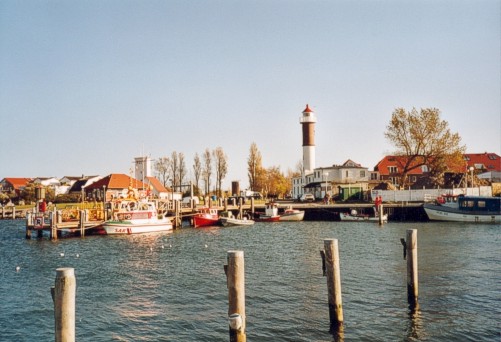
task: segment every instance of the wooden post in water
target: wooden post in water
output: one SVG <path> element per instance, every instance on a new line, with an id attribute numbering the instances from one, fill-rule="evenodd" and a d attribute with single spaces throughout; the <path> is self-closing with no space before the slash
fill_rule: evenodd
<path id="1" fill-rule="evenodd" d="M 224 211 L 227 211 L 228 209 L 228 199 L 226 198 L 224 198 Z"/>
<path id="2" fill-rule="evenodd" d="M 12 208 L 12 219 L 15 220 L 16 218 L 16 208 L 14 205 Z"/>
<path id="3" fill-rule="evenodd" d="M 383 217 L 383 205 L 384 204 L 380 203 L 377 209 L 378 211 L 379 220 L 379 224 L 380 226 L 383 225 L 384 222 Z"/>
<path id="4" fill-rule="evenodd" d="M 246 342 L 246 335 L 245 331 L 246 327 L 245 300 L 245 283 L 244 260 L 244 251 L 228 251 L 227 256 L 227 260 L 228 264 L 225 268 L 227 279 L 229 306 L 228 310 L 229 320 L 229 328 L 230 342 Z"/>
<path id="5" fill-rule="evenodd" d="M 34 221 L 33 216 L 34 218 L 34 213 L 29 213 L 27 217 L 26 224 L 26 233 L 25 238 L 27 239 L 31 239 L 32 229 L 29 227 L 34 225 Z"/>
<path id="6" fill-rule="evenodd" d="M 86 211 L 84 210 L 80 210 L 79 215 L 79 220 L 80 236 L 83 237 L 85 236 L 85 229 L 86 215 Z"/>
<path id="7" fill-rule="evenodd" d="M 76 287 L 76 280 L 73 268 L 58 268 L 56 271 L 55 287 L 51 287 L 51 293 L 54 305 L 55 329 L 55 342 L 75 342 L 75 309 Z"/>
<path id="8" fill-rule="evenodd" d="M 418 258 L 417 235 L 417 229 L 410 229 L 406 231 L 406 244 L 407 266 L 407 284 L 408 302 L 411 306 L 417 304 L 418 300 Z"/>
<path id="9" fill-rule="evenodd" d="M 5 217 L 5 207 L 2 207 L 2 219 L 6 218 Z"/>
<path id="10" fill-rule="evenodd" d="M 239 201 L 238 204 L 239 210 L 239 214 L 238 218 L 240 219 L 244 218 L 242 216 L 243 199 L 240 197 L 238 201 Z"/>
<path id="11" fill-rule="evenodd" d="M 255 201 L 254 197 L 251 197 L 251 211 L 252 215 L 254 215 L 255 209 L 255 204 L 254 200 Z"/>
<path id="12" fill-rule="evenodd" d="M 330 322 L 331 327 L 340 327 L 343 323 L 342 293 L 341 290 L 340 267 L 339 261 L 338 240 L 336 239 L 324 239 L 325 257 L 325 262 L 327 281 L 328 295 L 328 299 Z"/>

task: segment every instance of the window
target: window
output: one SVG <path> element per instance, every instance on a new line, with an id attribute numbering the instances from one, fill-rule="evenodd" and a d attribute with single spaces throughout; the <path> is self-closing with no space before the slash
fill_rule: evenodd
<path id="1" fill-rule="evenodd" d="M 395 166 L 390 166 L 388 167 L 389 173 L 396 173 L 398 172 L 398 168 Z"/>
<path id="2" fill-rule="evenodd" d="M 491 160 L 496 160 L 497 159 L 496 155 L 492 154 L 488 155 L 488 158 Z"/>
<path id="3" fill-rule="evenodd" d="M 421 167 L 421 171 L 424 173 L 428 172 L 429 170 L 427 165 L 422 165 Z"/>
<path id="4" fill-rule="evenodd" d="M 469 161 L 470 159 L 470 157 L 466 155 L 464 156 L 464 160 Z"/>
<path id="5" fill-rule="evenodd" d="M 485 208 L 486 206 L 486 202 L 484 201 L 478 201 L 477 205 L 478 205 L 479 208 Z"/>
<path id="6" fill-rule="evenodd" d="M 349 173 L 347 170 L 345 173 L 345 177 L 348 178 L 349 177 Z"/>
<path id="7" fill-rule="evenodd" d="M 360 177 L 363 177 L 361 178 L 365 177 L 365 171 L 363 170 L 361 171 L 360 172 Z"/>

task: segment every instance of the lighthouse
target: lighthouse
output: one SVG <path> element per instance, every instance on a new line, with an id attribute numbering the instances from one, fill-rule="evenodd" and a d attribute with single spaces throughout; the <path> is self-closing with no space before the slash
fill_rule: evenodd
<path id="1" fill-rule="evenodd" d="M 304 109 L 300 118 L 300 123 L 302 126 L 302 135 L 303 157 L 303 169 L 304 175 L 312 173 L 315 168 L 315 143 L 314 139 L 315 135 L 315 124 L 317 120 L 314 111 L 309 108 L 308 103 Z"/>

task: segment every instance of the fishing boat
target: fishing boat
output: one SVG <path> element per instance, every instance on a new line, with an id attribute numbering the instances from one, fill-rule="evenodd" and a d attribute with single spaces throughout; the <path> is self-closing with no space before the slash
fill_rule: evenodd
<path id="1" fill-rule="evenodd" d="M 289 207 L 285 209 L 284 213 L 280 215 L 280 221 L 302 221 L 304 217 L 305 212 L 301 210 L 295 209 L 289 206 Z"/>
<path id="2" fill-rule="evenodd" d="M 235 217 L 234 216 L 231 211 L 227 211 L 229 212 L 225 212 L 220 215 L 220 221 L 222 225 L 226 227 L 231 226 L 245 226 L 252 225 L 256 222 L 254 220 L 248 219 L 248 218 L 244 216 L 244 217 L 240 219 Z"/>
<path id="3" fill-rule="evenodd" d="M 158 213 L 155 203 L 146 199 L 136 200 L 135 198 L 119 199 L 112 203 L 112 218 L 103 224 L 103 228 L 107 235 L 124 234 L 134 234 L 171 231 L 173 227 L 171 220 Z"/>
<path id="4" fill-rule="evenodd" d="M 254 220 L 258 222 L 276 222 L 280 220 L 280 216 L 278 213 L 278 207 L 277 203 L 273 202 L 269 202 L 271 203 L 266 203 L 265 208 L 265 212 L 263 213 L 255 212 L 254 215 Z"/>
<path id="5" fill-rule="evenodd" d="M 497 223 L 501 222 L 501 197 L 452 195 L 442 195 L 436 199 L 433 203 L 425 203 L 423 207 L 429 219 L 435 221 L 471 222 L 488 222 Z"/>
<path id="6" fill-rule="evenodd" d="M 204 207 L 198 209 L 198 213 L 193 217 L 193 226 L 196 228 L 219 225 L 219 217 L 218 210 L 214 208 Z"/>
<path id="7" fill-rule="evenodd" d="M 343 221 L 362 221 L 375 222 L 379 222 L 379 214 L 376 208 L 374 206 L 373 209 L 373 213 L 372 215 L 359 213 L 354 209 L 352 209 L 349 213 L 343 212 L 340 213 L 340 220 Z M 387 214 L 383 214 L 382 219 L 383 223 L 388 221 L 388 216 Z"/>

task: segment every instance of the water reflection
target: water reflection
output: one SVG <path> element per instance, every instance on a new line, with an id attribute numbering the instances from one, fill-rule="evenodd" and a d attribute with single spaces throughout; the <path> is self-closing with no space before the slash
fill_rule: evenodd
<path id="1" fill-rule="evenodd" d="M 419 302 L 414 304 L 410 304 L 408 312 L 409 319 L 407 331 L 407 335 L 409 340 L 420 340 L 423 335 L 423 323 L 421 311 L 419 306 Z"/>

